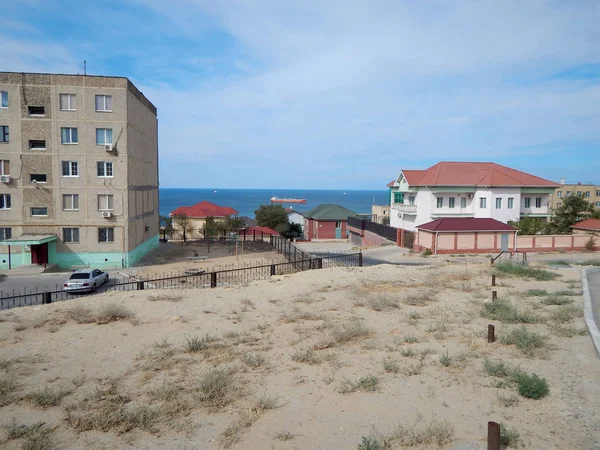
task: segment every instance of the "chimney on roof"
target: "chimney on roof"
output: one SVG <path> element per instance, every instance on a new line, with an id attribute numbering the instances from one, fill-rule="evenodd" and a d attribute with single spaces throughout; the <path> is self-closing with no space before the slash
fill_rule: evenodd
<path id="1" fill-rule="evenodd" d="M 578 185 L 581 185 L 581 182 L 578 182 Z"/>
<path id="2" fill-rule="evenodd" d="M 561 185 L 565 185 L 566 183 L 566 177 L 561 177 L 560 179 L 560 183 Z"/>

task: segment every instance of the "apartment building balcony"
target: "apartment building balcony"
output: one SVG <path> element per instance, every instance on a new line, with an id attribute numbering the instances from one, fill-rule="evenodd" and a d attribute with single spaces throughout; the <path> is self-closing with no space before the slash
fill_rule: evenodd
<path id="1" fill-rule="evenodd" d="M 417 213 L 417 205 L 410 205 L 397 203 L 393 203 L 392 205 L 392 209 L 398 212 L 405 213 L 403 214 L 416 215 Z"/>

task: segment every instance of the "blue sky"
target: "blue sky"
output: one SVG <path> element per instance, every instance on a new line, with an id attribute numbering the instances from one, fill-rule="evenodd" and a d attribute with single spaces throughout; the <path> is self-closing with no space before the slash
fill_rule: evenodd
<path id="1" fill-rule="evenodd" d="M 494 161 L 550 179 L 600 183 L 600 3 L 596 1 L 474 1 L 234 0 L 103 0 L 18 0 L 1 0 L 3 13 L 0 17 L 0 70 L 80 73 L 85 59 L 90 74 L 128 76 L 158 108 L 161 187 L 253 188 L 307 188 L 358 189 L 381 188 L 402 169 L 425 168 L 441 160 Z"/>

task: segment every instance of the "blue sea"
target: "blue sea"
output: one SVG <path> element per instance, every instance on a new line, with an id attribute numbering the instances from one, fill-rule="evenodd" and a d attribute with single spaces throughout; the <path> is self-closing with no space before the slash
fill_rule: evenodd
<path id="1" fill-rule="evenodd" d="M 223 206 L 229 206 L 238 211 L 240 216 L 249 216 L 253 219 L 255 210 L 262 204 L 271 204 L 270 199 L 274 196 L 281 198 L 303 198 L 308 201 L 304 204 L 282 204 L 285 208 L 290 206 L 299 211 L 307 211 L 321 204 L 337 204 L 358 213 L 371 213 L 371 207 L 374 203 L 380 205 L 388 205 L 388 190 L 320 190 L 268 189 L 220 189 L 216 190 L 208 189 L 189 189 L 159 188 L 160 214 L 166 216 L 177 207 L 184 206 L 189 206 L 205 200 Z"/>

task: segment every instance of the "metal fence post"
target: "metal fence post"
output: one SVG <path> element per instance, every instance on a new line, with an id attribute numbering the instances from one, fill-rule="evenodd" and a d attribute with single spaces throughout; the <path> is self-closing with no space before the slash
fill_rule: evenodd
<path id="1" fill-rule="evenodd" d="M 217 286 L 217 272 L 211 272 L 211 288 L 216 288 Z"/>
<path id="2" fill-rule="evenodd" d="M 500 426 L 498 423 L 490 421 L 488 424 L 488 443 L 487 450 L 500 450 Z"/>
<path id="3" fill-rule="evenodd" d="M 492 343 L 495 342 L 495 326 L 491 324 L 489 325 L 488 326 L 488 343 Z"/>
<path id="4" fill-rule="evenodd" d="M 317 267 L 318 269 L 322 269 L 323 267 L 323 258 L 318 258 L 317 261 Z"/>
<path id="5" fill-rule="evenodd" d="M 137 284 L 137 290 L 143 290 L 145 289 L 144 282 L 142 281 L 138 281 Z"/>
<path id="6" fill-rule="evenodd" d="M 363 257 L 362 252 L 359 252 L 359 267 L 362 267 L 363 265 Z"/>
<path id="7" fill-rule="evenodd" d="M 273 263 L 270 267 L 270 274 L 271 276 L 275 276 L 276 274 L 276 267 Z"/>
<path id="8" fill-rule="evenodd" d="M 51 293 L 47 291 L 43 293 L 42 302 L 44 304 L 50 304 L 51 302 Z"/>

